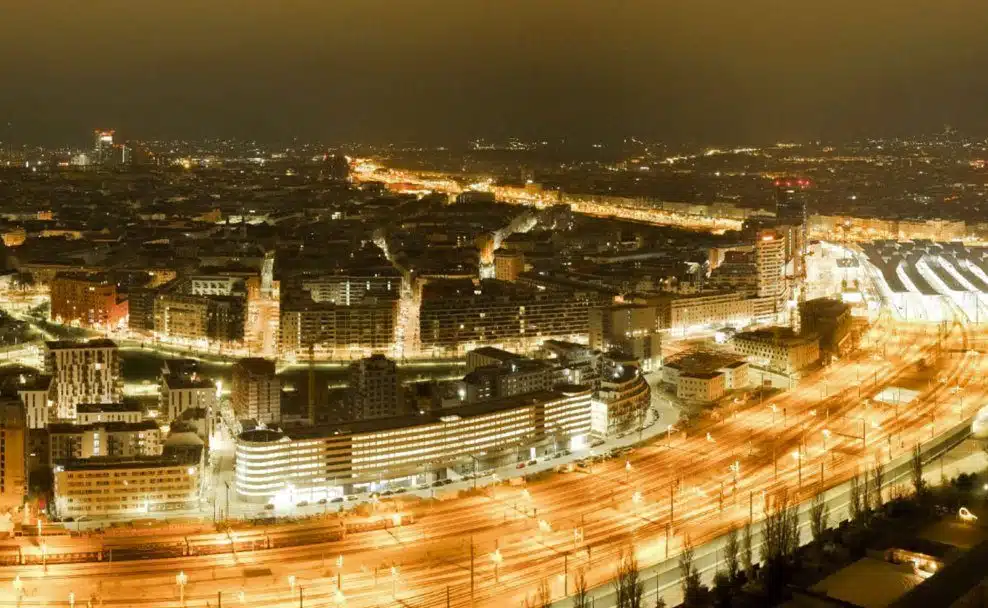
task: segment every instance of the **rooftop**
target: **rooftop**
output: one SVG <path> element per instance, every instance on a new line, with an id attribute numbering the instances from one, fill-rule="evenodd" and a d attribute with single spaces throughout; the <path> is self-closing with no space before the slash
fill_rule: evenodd
<path id="1" fill-rule="evenodd" d="M 731 353 L 706 350 L 692 350 L 683 353 L 666 360 L 663 367 L 669 367 L 694 376 L 712 373 L 718 370 L 729 367 L 733 368 L 745 364 L 743 358 Z"/>
<path id="2" fill-rule="evenodd" d="M 77 413 L 111 413 L 134 412 L 143 412 L 142 408 L 135 403 L 124 403 L 93 403 L 79 404 L 77 407 Z"/>
<path id="3" fill-rule="evenodd" d="M 47 426 L 48 430 L 51 435 L 64 434 L 79 434 L 89 431 L 100 430 L 107 433 L 124 432 L 136 432 L 160 430 L 156 422 L 152 420 L 144 420 L 139 422 L 101 422 L 85 425 L 78 425 L 70 423 L 52 423 Z"/>
<path id="4" fill-rule="evenodd" d="M 270 429 L 256 429 L 241 433 L 239 439 L 246 441 L 267 442 L 277 441 L 282 437 L 287 436 L 294 440 L 323 438 L 334 435 L 345 436 L 370 433 L 438 423 L 447 421 L 449 417 L 468 418 L 485 415 L 497 412 L 533 406 L 590 391 L 588 387 L 576 385 L 561 385 L 550 391 L 542 391 L 501 399 L 486 401 L 449 408 L 438 411 L 381 419 L 353 421 L 348 423 L 311 426 L 293 428 L 282 431 Z"/>
<path id="5" fill-rule="evenodd" d="M 794 345 L 813 342 L 818 340 L 817 336 L 811 335 L 802 335 L 795 333 L 790 327 L 773 327 L 771 328 L 759 329 L 736 333 L 733 340 L 740 340 L 783 345 Z"/>
<path id="6" fill-rule="evenodd" d="M 78 348 L 117 348 L 117 344 L 113 340 L 107 339 L 94 339 L 86 341 L 73 341 L 71 340 L 45 341 L 46 350 L 80 349 Z"/>

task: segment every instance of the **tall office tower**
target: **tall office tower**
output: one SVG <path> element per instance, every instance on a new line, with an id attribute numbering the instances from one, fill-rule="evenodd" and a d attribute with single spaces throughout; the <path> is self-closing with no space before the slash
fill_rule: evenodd
<path id="1" fill-rule="evenodd" d="M 233 367 L 233 382 L 231 397 L 234 412 L 238 420 L 252 420 L 265 423 L 275 423 L 281 420 L 281 390 L 280 381 L 276 374 L 275 363 L 270 360 L 259 358 L 245 358 L 236 362 Z"/>
<path id="2" fill-rule="evenodd" d="M 55 419 L 71 420 L 76 417 L 76 407 L 81 403 L 118 403 L 122 397 L 122 384 L 118 346 L 112 340 L 99 339 L 86 342 L 60 341 L 45 343 L 45 373 L 53 377 L 54 384 Z"/>
<path id="3" fill-rule="evenodd" d="M 500 248 L 493 253 L 495 272 L 494 278 L 499 280 L 510 281 L 517 280 L 518 276 L 525 270 L 525 258 L 522 251 Z"/>
<path id="4" fill-rule="evenodd" d="M 658 329 L 661 322 L 658 307 L 638 304 L 614 304 L 590 309 L 589 314 L 589 343 L 591 348 L 603 351 L 617 350 L 634 357 L 640 362 L 643 370 L 647 372 L 658 368 L 661 361 L 661 335 Z"/>
<path id="5" fill-rule="evenodd" d="M 776 230 L 761 230 L 756 237 L 755 249 L 756 253 L 755 258 L 757 281 L 757 297 L 762 298 L 779 298 L 784 294 L 785 240 Z"/>
<path id="6" fill-rule="evenodd" d="M 350 399 L 353 416 L 357 419 L 389 418 L 402 414 L 402 393 L 395 362 L 379 354 L 352 363 L 349 372 L 349 383 Z"/>
<path id="7" fill-rule="evenodd" d="M 807 216 L 807 208 L 805 190 L 810 184 L 809 180 L 798 179 L 796 180 L 779 180 L 775 181 L 776 191 L 776 217 L 779 222 L 796 225 L 805 225 Z"/>
<path id="8" fill-rule="evenodd" d="M 9 512 L 20 507 L 23 503 L 27 493 L 27 434 L 24 407 L 18 398 L 1 398 L 0 403 L 0 512 Z"/>
<path id="9" fill-rule="evenodd" d="M 803 179 L 776 180 L 776 229 L 782 236 L 785 243 L 784 258 L 788 296 L 793 300 L 803 301 L 805 292 L 804 282 L 806 274 L 805 259 L 808 245 L 807 236 L 807 209 L 806 190 L 810 185 L 810 181 Z M 798 310 L 794 309 L 790 319 L 794 330 L 799 331 L 800 320 Z"/>
<path id="10" fill-rule="evenodd" d="M 804 271 L 804 258 L 806 250 L 807 204 L 805 189 L 809 187 L 809 181 L 800 179 L 798 180 L 782 180 L 776 181 L 776 229 L 781 232 L 786 242 L 786 252 L 787 274 L 793 277 L 801 276 Z"/>
<path id="11" fill-rule="evenodd" d="M 106 164 L 114 153 L 114 130 L 100 130 L 98 129 L 94 131 L 93 163 L 101 165 Z"/>

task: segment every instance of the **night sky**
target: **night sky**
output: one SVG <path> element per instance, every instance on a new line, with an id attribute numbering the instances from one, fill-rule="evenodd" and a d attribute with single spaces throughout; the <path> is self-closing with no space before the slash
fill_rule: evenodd
<path id="1" fill-rule="evenodd" d="M 0 138 L 22 143 L 84 143 L 94 127 L 116 128 L 123 138 L 248 136 L 263 140 L 462 142 L 470 138 L 617 138 L 630 135 L 674 141 L 719 143 L 912 134 L 939 131 L 946 122 L 963 131 L 988 134 L 988 0 L 169 0 L 0 0 L 0 124 Z"/>

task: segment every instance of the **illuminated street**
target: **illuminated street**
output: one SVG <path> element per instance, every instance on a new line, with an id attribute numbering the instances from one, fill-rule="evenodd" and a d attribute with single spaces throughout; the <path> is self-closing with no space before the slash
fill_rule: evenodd
<path id="1" fill-rule="evenodd" d="M 298 591 L 290 592 L 287 577 L 293 576 L 310 605 L 326 605 L 336 597 L 336 557 L 343 554 L 342 585 L 348 606 L 387 605 L 392 594 L 414 606 L 444 606 L 448 589 L 453 605 L 467 605 L 471 592 L 471 540 L 473 544 L 472 593 L 478 605 L 494 604 L 509 596 L 519 604 L 547 576 L 557 598 L 563 593 L 564 575 L 585 567 L 592 583 L 603 584 L 612 576 L 613 557 L 632 542 L 644 566 L 677 552 L 687 534 L 696 546 L 753 513 L 757 520 L 763 509 L 763 494 L 786 488 L 805 498 L 879 462 L 887 462 L 971 416 L 985 394 L 982 359 L 965 354 L 983 342 L 984 333 L 954 324 L 937 346 L 937 325 L 904 325 L 874 327 L 861 352 L 828 368 L 791 392 L 764 403 L 748 404 L 691 430 L 687 437 L 675 430 L 624 458 L 613 459 L 523 487 L 498 486 L 489 495 L 441 501 L 433 505 L 400 507 L 403 513 L 414 513 L 417 522 L 385 531 L 354 534 L 343 541 L 221 555 L 133 562 L 57 565 L 4 568 L 7 584 L 19 575 L 24 583 L 24 605 L 57 605 L 73 590 L 78 598 L 101 592 L 118 605 L 172 606 L 178 593 L 174 577 L 180 571 L 187 573 L 186 600 L 192 605 L 204 605 L 222 591 L 230 602 L 243 590 L 247 606 L 296 605 Z M 902 407 L 866 401 L 888 386 L 918 386 L 919 397 Z M 925 357 L 935 357 L 936 365 L 920 373 L 915 364 Z M 495 582 L 493 552 L 500 554 Z M 378 508 L 391 511 L 387 501 Z"/>

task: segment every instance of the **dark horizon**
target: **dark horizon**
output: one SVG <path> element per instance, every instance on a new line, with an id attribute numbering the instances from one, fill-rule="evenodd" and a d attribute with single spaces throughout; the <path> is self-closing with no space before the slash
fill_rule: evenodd
<path id="1" fill-rule="evenodd" d="M 224 2 L 95 0 L 74 4 L 41 0 L 4 6 L 5 35 L 0 38 L 0 76 L 7 94 L 0 96 L 0 139 L 19 144 L 86 144 L 93 128 L 115 128 L 123 139 L 185 139 L 232 138 L 282 142 L 299 141 L 450 144 L 483 137 L 490 140 L 560 138 L 611 141 L 632 135 L 654 141 L 735 143 L 907 136 L 941 131 L 946 123 L 965 133 L 988 133 L 984 101 L 988 96 L 988 11 L 981 0 L 892 0 L 805 2 L 778 0 L 625 1 L 614 5 L 590 0 L 503 0 L 498 2 L 313 0 Z"/>

